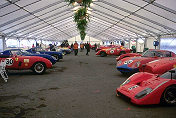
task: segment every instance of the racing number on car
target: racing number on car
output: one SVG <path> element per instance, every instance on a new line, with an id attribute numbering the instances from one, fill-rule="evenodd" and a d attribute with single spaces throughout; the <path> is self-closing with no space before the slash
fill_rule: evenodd
<path id="1" fill-rule="evenodd" d="M 13 61 L 14 62 L 12 58 L 7 58 L 6 61 L 6 65 L 9 66 L 13 65 Z"/>
<path id="2" fill-rule="evenodd" d="M 114 50 L 111 50 L 110 53 L 113 54 L 114 52 Z"/>

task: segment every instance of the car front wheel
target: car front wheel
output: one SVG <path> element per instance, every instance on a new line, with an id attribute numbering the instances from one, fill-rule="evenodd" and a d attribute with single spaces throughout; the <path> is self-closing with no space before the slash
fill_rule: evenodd
<path id="1" fill-rule="evenodd" d="M 176 105 L 176 86 L 170 86 L 166 88 L 162 96 L 162 101 L 161 102 L 167 105 Z"/>
<path id="2" fill-rule="evenodd" d="M 100 56 L 103 57 L 107 56 L 108 55 L 104 52 L 100 52 Z"/>
<path id="3" fill-rule="evenodd" d="M 42 74 L 46 71 L 46 67 L 44 63 L 40 62 L 35 63 L 32 67 L 32 71 L 37 74 Z"/>

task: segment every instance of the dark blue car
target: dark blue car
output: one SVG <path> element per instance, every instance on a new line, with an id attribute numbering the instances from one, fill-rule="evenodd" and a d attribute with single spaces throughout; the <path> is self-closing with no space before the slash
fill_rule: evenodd
<path id="1" fill-rule="evenodd" d="M 52 64 L 55 64 L 57 60 L 50 55 L 44 54 L 36 54 L 38 53 L 34 54 L 33 54 L 29 52 L 25 51 L 21 49 L 9 49 L 11 50 L 6 50 L 3 52 L 1 52 L 1 54 L 9 56 L 12 55 L 16 55 L 29 56 L 37 56 L 45 58 L 51 61 Z"/>
<path id="2" fill-rule="evenodd" d="M 40 47 L 34 47 L 36 48 L 32 48 L 28 50 L 25 50 L 32 53 L 34 53 L 47 54 L 52 56 L 56 58 L 57 61 L 60 61 L 58 60 L 63 59 L 63 54 L 61 52 L 51 51 L 46 51 L 44 50 Z"/>

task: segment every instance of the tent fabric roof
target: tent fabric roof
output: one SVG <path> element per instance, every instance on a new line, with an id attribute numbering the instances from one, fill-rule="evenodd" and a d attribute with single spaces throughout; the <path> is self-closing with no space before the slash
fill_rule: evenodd
<path id="1" fill-rule="evenodd" d="M 90 21 L 86 31 L 87 35 L 101 40 L 123 40 L 141 38 L 150 37 L 148 36 L 156 37 L 160 35 L 167 35 L 176 33 L 176 10 L 175 6 L 176 2 L 175 0 L 116 0 L 92 0 L 94 1 L 91 7 Z M 79 35 L 76 25 L 73 21 L 74 7 L 78 7 L 79 5 L 74 6 L 70 6 L 63 0 L 2 0 L 0 2 L 0 32 L 4 34 L 8 37 L 22 38 L 31 39 L 56 40 L 60 41 L 62 40 L 69 39 L 78 35 Z"/>

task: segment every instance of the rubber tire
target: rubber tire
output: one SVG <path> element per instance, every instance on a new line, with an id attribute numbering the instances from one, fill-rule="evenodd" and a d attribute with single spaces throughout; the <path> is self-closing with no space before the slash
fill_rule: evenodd
<path id="1" fill-rule="evenodd" d="M 162 95 L 161 99 L 160 103 L 161 101 L 161 104 L 168 105 L 176 105 L 176 99 L 174 103 L 169 103 L 171 102 L 167 101 L 166 94 L 167 96 L 168 91 L 172 90 L 172 93 L 173 91 L 175 98 L 176 96 L 176 85 L 172 85 L 172 86 L 167 87 L 164 91 Z"/>
<path id="2" fill-rule="evenodd" d="M 103 57 L 107 56 L 107 54 L 106 53 L 102 51 L 101 53 L 100 51 L 100 56 Z"/>
<path id="3" fill-rule="evenodd" d="M 58 63 L 59 59 L 58 55 L 51 55 L 54 56 L 56 59 Z"/>
<path id="4" fill-rule="evenodd" d="M 36 62 L 32 67 L 32 71 L 36 74 L 42 75 L 41 74 L 45 73 L 46 69 L 46 65 L 42 62 Z M 37 72 L 36 68 L 38 67 L 36 66 L 42 66 L 42 68 L 43 68 L 41 72 Z"/>
<path id="5" fill-rule="evenodd" d="M 126 54 L 126 52 L 122 51 L 119 53 L 119 55 Z"/>

